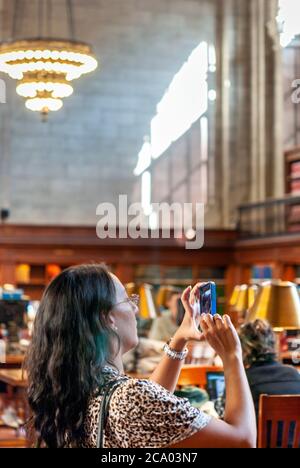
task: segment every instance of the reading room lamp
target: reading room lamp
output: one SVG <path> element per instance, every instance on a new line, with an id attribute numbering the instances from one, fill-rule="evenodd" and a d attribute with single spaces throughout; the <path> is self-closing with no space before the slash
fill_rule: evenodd
<path id="1" fill-rule="evenodd" d="M 300 329 L 300 299 L 296 284 L 290 282 L 278 280 L 274 280 L 270 281 L 267 281 L 261 284 L 253 305 L 250 309 L 247 317 L 247 321 L 252 321 L 256 319 L 260 319 L 268 321 L 274 330 L 280 332 L 284 330 L 291 330 Z"/>

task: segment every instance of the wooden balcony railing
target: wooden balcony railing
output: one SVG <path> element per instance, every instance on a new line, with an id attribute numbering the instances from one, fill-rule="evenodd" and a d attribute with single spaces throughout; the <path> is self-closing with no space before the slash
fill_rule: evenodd
<path id="1" fill-rule="evenodd" d="M 239 214 L 238 219 L 238 226 L 239 237 L 245 239 L 279 236 L 300 233 L 300 193 L 299 196 L 289 196 L 279 199 L 270 199 L 262 202 L 252 203 L 241 205 L 238 209 Z"/>

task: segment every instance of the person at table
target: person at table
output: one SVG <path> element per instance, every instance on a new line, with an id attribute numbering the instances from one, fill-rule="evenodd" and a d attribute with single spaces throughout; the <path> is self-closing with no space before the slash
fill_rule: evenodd
<path id="1" fill-rule="evenodd" d="M 180 290 L 173 289 L 168 292 L 168 297 L 166 303 L 167 309 L 162 312 L 162 315 L 154 319 L 148 336 L 152 340 L 163 341 L 167 342 L 176 332 L 180 323 L 179 324 L 180 314 L 180 310 L 178 306 L 178 302 L 181 296 Z"/>
<path id="2" fill-rule="evenodd" d="M 212 418 L 190 404 L 187 400 L 177 397 L 173 394 L 185 356 L 187 342 L 200 339 L 201 334 L 196 326 L 192 306 L 197 289 L 187 288 L 181 296 L 186 312 L 182 323 L 165 349 L 165 354 L 148 381 L 123 376 L 122 355 L 130 349 L 136 346 L 138 341 L 136 317 L 138 310 L 136 298 L 127 296 L 126 290 L 117 277 L 109 273 L 103 265 L 83 265 L 66 269 L 48 285 L 41 301 L 35 320 L 31 346 L 26 364 L 29 384 L 28 394 L 32 417 L 31 422 L 40 442 L 49 447 L 96 447 L 100 408 L 104 388 L 108 383 L 120 383 L 111 398 L 104 433 L 104 447 L 111 448 L 214 447 L 254 447 L 256 442 L 256 429 L 254 408 L 242 360 L 242 353 L 237 333 L 228 317 L 206 315 L 199 319 L 204 335 L 223 360 L 228 395 L 224 421 Z"/>
<path id="3" fill-rule="evenodd" d="M 258 416 L 260 394 L 274 395 L 300 395 L 300 375 L 296 369 L 290 366 L 284 365 L 279 362 L 276 351 L 276 337 L 270 325 L 266 321 L 260 320 L 256 320 L 245 324 L 241 327 L 239 334 L 242 347 L 244 364 L 246 369 L 246 373 L 254 402 L 257 418 Z"/>

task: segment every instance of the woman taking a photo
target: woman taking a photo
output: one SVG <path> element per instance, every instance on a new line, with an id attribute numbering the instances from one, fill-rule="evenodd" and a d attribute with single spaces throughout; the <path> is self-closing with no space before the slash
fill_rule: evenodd
<path id="1" fill-rule="evenodd" d="M 202 315 L 200 321 L 202 333 L 223 361 L 226 381 L 227 397 L 224 421 L 216 420 L 190 405 L 187 400 L 178 398 L 173 395 L 189 341 L 200 340 L 201 334 L 196 327 L 192 304 L 199 285 L 187 288 L 181 297 L 185 310 L 184 320 L 171 340 L 165 347 L 165 356 L 148 380 L 136 380 L 123 375 L 122 355 L 138 344 L 136 317 L 138 310 L 135 298 L 129 298 L 122 283 L 102 265 L 82 265 L 65 270 L 53 280 L 44 293 L 35 321 L 31 347 L 27 361 L 29 384 L 29 402 L 33 416 L 32 424 L 40 442 L 48 447 L 96 447 L 101 402 L 104 388 L 110 383 L 120 381 L 110 400 L 104 434 L 103 447 L 111 448 L 213 447 L 254 447 L 256 442 L 256 429 L 254 408 L 242 361 L 242 354 L 239 339 L 229 317 Z"/>

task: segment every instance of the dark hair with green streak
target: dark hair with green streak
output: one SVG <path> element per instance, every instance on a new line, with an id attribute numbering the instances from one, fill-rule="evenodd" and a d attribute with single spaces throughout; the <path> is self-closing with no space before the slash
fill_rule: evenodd
<path id="1" fill-rule="evenodd" d="M 68 440 L 79 441 L 83 435 L 83 425 L 89 398 L 105 382 L 102 370 L 106 364 L 113 365 L 109 362 L 110 344 L 114 338 L 120 344 L 119 338 L 109 325 L 108 316 L 115 303 L 115 286 L 112 278 L 104 265 L 82 265 L 66 269 L 52 281 L 45 291 L 36 316 L 31 344 L 25 366 L 28 373 L 29 386 L 28 393 L 29 404 L 33 415 L 31 425 L 38 437 L 47 447 L 65 447 Z"/>

